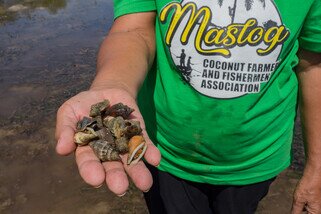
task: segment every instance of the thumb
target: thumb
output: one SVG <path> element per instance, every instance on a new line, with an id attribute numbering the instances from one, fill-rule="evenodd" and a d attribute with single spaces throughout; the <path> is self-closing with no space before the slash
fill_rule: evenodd
<path id="1" fill-rule="evenodd" d="M 73 141 L 73 137 L 75 132 L 75 128 L 77 121 L 77 119 L 74 112 L 72 108 L 65 105 L 64 105 L 58 110 L 57 114 L 56 131 L 56 138 L 58 142 L 56 146 L 56 152 L 61 155 L 67 155 L 75 150 L 76 146 L 74 142 Z"/>

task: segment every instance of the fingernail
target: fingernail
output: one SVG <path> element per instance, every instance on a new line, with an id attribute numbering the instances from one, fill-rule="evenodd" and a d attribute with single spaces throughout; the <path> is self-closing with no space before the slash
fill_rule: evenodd
<path id="1" fill-rule="evenodd" d="M 103 184 L 100 184 L 100 185 L 93 187 L 97 189 L 101 187 Z"/>
<path id="2" fill-rule="evenodd" d="M 142 191 L 145 193 L 149 192 L 150 189 L 146 189 L 148 190 Z"/>
<path id="3" fill-rule="evenodd" d="M 127 194 L 125 193 L 127 192 L 122 193 L 124 194 L 117 195 L 118 197 L 122 197 Z"/>

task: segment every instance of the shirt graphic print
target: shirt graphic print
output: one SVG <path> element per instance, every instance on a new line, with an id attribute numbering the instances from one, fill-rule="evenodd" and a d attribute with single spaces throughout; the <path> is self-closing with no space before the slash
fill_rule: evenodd
<path id="1" fill-rule="evenodd" d="M 288 39 L 290 32 L 283 24 L 279 13 L 273 1 L 269 0 L 200 0 L 196 1 L 186 0 L 179 2 L 171 2 L 164 6 L 159 14 L 161 23 L 169 26 L 164 38 L 172 59 L 178 71 L 181 73 L 182 79 L 192 86 L 197 91 L 206 96 L 216 98 L 233 98 L 252 93 L 259 93 L 263 83 L 268 82 L 273 72 L 276 70 L 280 60 L 278 58 L 284 42 Z"/>

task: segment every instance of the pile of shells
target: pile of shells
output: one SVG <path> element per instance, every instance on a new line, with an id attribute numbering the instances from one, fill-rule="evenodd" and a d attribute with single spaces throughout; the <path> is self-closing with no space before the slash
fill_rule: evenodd
<path id="1" fill-rule="evenodd" d="M 110 106 L 108 99 L 91 106 L 89 117 L 85 117 L 77 123 L 77 129 L 74 137 L 74 141 L 77 145 L 82 146 L 89 145 L 97 156 L 102 161 L 117 161 L 122 159 L 118 155 L 128 153 L 127 164 L 133 164 L 138 162 L 143 156 L 147 147 L 144 139 L 142 135 L 142 130 L 139 121 L 128 119 L 130 114 L 135 110 L 121 103 Z"/>

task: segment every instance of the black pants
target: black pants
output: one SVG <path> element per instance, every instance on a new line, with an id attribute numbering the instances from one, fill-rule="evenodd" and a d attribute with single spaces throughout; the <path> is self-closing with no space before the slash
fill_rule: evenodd
<path id="1" fill-rule="evenodd" d="M 176 177 L 168 173 L 160 171 L 153 167 L 149 166 L 153 176 L 154 183 L 149 192 L 144 194 L 145 198 L 150 214 L 230 214 L 251 214 L 255 212 L 259 202 L 268 192 L 269 187 L 275 178 L 270 179 L 266 181 L 254 184 L 241 186 L 229 186 L 205 184 L 187 181 Z"/>

